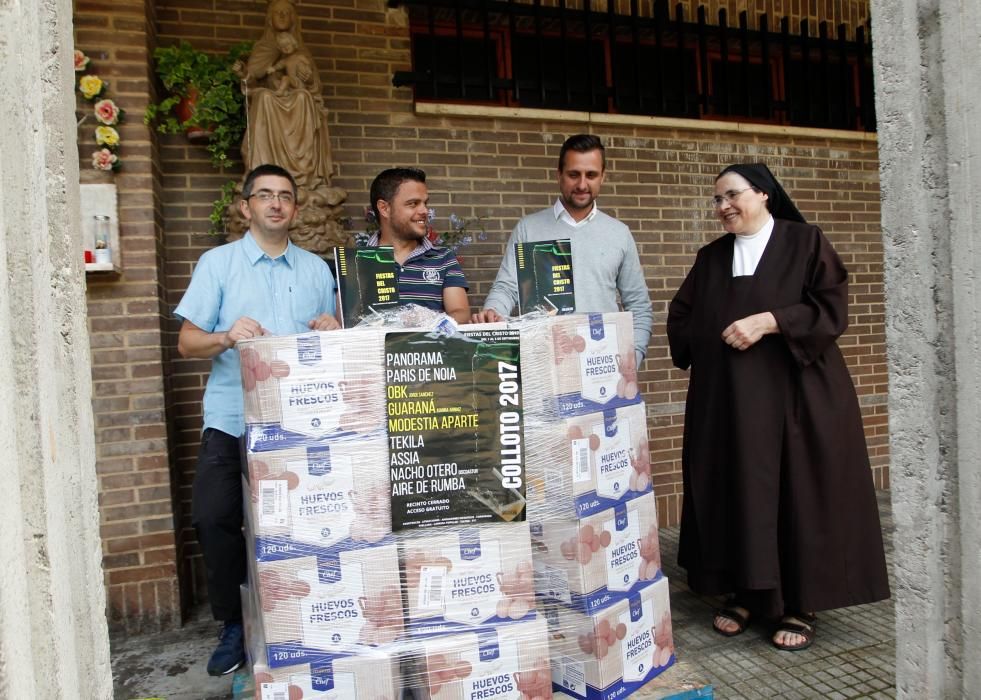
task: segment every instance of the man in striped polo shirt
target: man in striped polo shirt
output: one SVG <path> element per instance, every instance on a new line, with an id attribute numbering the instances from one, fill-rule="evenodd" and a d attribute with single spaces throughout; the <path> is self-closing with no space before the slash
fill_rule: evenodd
<path id="1" fill-rule="evenodd" d="M 467 294 L 468 286 L 462 269 L 452 250 L 436 247 L 427 239 L 428 219 L 428 191 L 423 170 L 411 168 L 393 168 L 381 172 L 374 180 L 370 188 L 371 207 L 379 224 L 379 231 L 368 242 L 368 246 L 392 246 L 398 269 L 400 303 L 417 305 L 444 312 L 459 323 L 467 323 L 470 318 L 470 308 Z"/>

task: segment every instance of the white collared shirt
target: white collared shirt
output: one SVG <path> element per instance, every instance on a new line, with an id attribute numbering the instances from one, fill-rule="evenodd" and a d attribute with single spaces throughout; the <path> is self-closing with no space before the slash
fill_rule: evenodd
<path id="1" fill-rule="evenodd" d="M 595 201 L 589 214 L 581 220 L 577 221 L 571 216 L 562 203 L 561 198 L 557 198 L 553 208 L 553 212 L 557 220 L 565 223 L 573 227 L 579 227 L 584 225 L 593 220 L 599 211 L 598 206 Z"/>
<path id="2" fill-rule="evenodd" d="M 757 267 L 774 228 L 774 220 L 771 215 L 762 228 L 752 235 L 736 235 L 734 240 L 732 273 L 733 277 L 754 275 Z"/>

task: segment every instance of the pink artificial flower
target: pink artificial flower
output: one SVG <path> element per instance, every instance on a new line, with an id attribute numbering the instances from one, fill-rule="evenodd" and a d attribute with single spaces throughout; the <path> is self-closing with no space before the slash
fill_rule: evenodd
<path id="1" fill-rule="evenodd" d="M 98 170 L 107 171 L 116 170 L 119 166 L 118 156 L 105 147 L 96 151 L 92 155 L 92 167 Z"/>
<path id="2" fill-rule="evenodd" d="M 75 49 L 73 54 L 74 68 L 75 72 L 80 72 L 86 70 L 90 62 L 90 60 L 81 50 Z"/>
<path id="3" fill-rule="evenodd" d="M 105 99 L 99 101 L 94 104 L 94 113 L 98 121 L 103 124 L 111 126 L 117 124 L 120 120 L 122 112 L 118 106 L 110 99 Z"/>

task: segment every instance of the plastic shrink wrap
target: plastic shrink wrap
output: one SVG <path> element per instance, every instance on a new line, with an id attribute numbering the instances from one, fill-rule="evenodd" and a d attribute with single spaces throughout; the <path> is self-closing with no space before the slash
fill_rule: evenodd
<path id="1" fill-rule="evenodd" d="M 638 403 L 573 417 L 561 417 L 544 414 L 538 420 L 531 411 L 526 424 L 527 445 L 527 469 L 530 482 L 528 499 L 539 499 L 529 507 L 542 510 L 551 518 L 576 518 L 607 510 L 651 492 L 652 484 L 645 404 Z"/>
<path id="2" fill-rule="evenodd" d="M 638 382 L 633 336 L 632 315 L 627 312 L 542 316 L 531 314 L 512 324 L 520 328 L 522 355 L 535 366 L 532 370 L 526 363 L 523 378 L 527 400 L 526 409 L 548 418 L 588 414 L 642 402 Z"/>
<path id="3" fill-rule="evenodd" d="M 653 492 L 607 511 L 601 511 L 580 520 L 547 518 L 533 521 L 531 528 L 539 595 L 586 612 L 592 612 L 607 607 L 655 581 L 660 575 L 660 554 Z"/>
<path id="4" fill-rule="evenodd" d="M 554 680 L 566 693 L 575 697 L 608 699 L 628 696 L 674 663 L 674 655 L 667 578 L 662 578 L 654 584 L 625 598 L 596 614 L 587 615 L 557 604 L 546 604 L 543 611 L 550 630 L 551 661 Z"/>
<path id="5" fill-rule="evenodd" d="M 262 622 L 258 613 L 259 604 L 254 589 L 249 586 L 242 586 L 243 618 L 246 632 L 247 656 L 254 678 L 254 697 L 263 700 L 301 700 L 313 698 L 336 700 L 363 698 L 367 700 L 388 700 L 401 694 L 398 657 L 385 648 L 363 649 L 352 655 L 338 655 L 299 650 L 275 660 L 275 664 L 270 661 Z"/>
<path id="6" fill-rule="evenodd" d="M 240 343 L 246 410 L 246 535 L 252 552 L 246 598 L 248 644 L 258 697 L 264 700 L 337 699 L 529 700 L 551 698 L 554 688 L 582 698 L 623 697 L 668 666 L 672 661 L 666 579 L 661 575 L 644 408 L 637 386 L 630 314 L 548 317 L 531 315 L 508 323 L 456 327 L 447 318 L 418 309 L 403 309 L 348 330 L 256 339 Z"/>

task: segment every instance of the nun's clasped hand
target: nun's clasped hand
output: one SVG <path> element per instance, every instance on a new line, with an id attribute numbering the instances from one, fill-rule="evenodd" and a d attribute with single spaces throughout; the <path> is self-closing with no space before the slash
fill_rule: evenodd
<path id="1" fill-rule="evenodd" d="M 737 320 L 725 328 L 722 334 L 723 341 L 735 349 L 742 351 L 751 347 L 765 335 L 780 332 L 774 315 L 770 312 L 763 312 Z"/>

